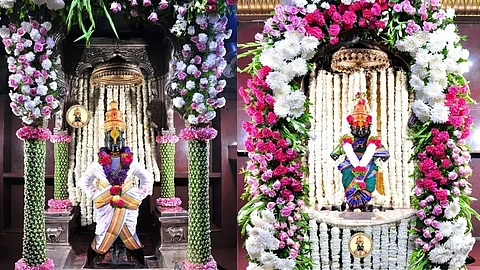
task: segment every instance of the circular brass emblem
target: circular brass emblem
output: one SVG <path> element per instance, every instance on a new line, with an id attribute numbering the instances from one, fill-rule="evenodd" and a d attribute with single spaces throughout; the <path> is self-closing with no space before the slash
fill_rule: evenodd
<path id="1" fill-rule="evenodd" d="M 88 124 L 89 120 L 90 120 L 90 116 L 87 109 L 83 106 L 79 105 L 72 105 L 68 110 L 66 116 L 66 120 L 68 124 L 74 128 L 81 128 Z"/>
<path id="2" fill-rule="evenodd" d="M 373 246 L 373 242 L 372 238 L 368 235 L 362 232 L 358 232 L 351 236 L 348 243 L 348 247 L 351 254 L 355 257 L 359 258 L 363 258 L 367 256 L 372 252 Z"/>

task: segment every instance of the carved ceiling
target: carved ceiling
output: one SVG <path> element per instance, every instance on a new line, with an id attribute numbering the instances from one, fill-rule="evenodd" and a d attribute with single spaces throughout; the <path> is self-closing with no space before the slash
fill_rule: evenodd
<path id="1" fill-rule="evenodd" d="M 106 38 L 93 38 L 89 47 L 87 47 L 83 44 L 66 44 L 64 52 L 65 58 L 65 65 L 66 73 L 70 76 L 78 76 L 87 70 L 93 68 L 98 64 L 108 61 L 118 54 L 126 60 L 140 67 L 146 78 L 159 78 L 164 76 L 168 73 L 171 48 L 170 42 L 166 41 L 159 43 L 146 42 L 144 39 L 121 40 Z"/>

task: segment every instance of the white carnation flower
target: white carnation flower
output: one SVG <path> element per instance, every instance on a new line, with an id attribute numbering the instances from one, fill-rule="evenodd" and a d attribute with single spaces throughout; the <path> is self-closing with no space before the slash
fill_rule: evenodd
<path id="1" fill-rule="evenodd" d="M 428 73 L 427 68 L 419 64 L 416 63 L 411 66 L 410 67 L 410 71 L 421 79 L 425 79 L 427 77 Z"/>
<path id="2" fill-rule="evenodd" d="M 282 59 L 290 60 L 300 55 L 301 51 L 300 39 L 299 41 L 296 37 L 288 38 L 286 37 L 285 39 L 276 42 L 275 45 L 275 50 L 279 55 Z"/>
<path id="3" fill-rule="evenodd" d="M 52 67 L 52 62 L 48 59 L 47 59 L 43 61 L 42 62 L 41 64 L 43 69 L 48 70 Z"/>
<path id="4" fill-rule="evenodd" d="M 452 258 L 453 254 L 452 250 L 448 249 L 447 249 L 442 245 L 438 245 L 433 249 L 432 249 L 428 255 L 431 262 L 438 264 L 442 264 L 446 263 Z"/>
<path id="5" fill-rule="evenodd" d="M 315 54 L 317 50 L 317 48 L 319 44 L 319 40 L 316 38 L 312 36 L 306 36 L 304 37 L 303 37 L 300 43 L 301 45 L 301 55 L 305 60 L 309 60 L 314 57 Z"/>
<path id="6" fill-rule="evenodd" d="M 265 221 L 266 222 L 272 224 L 276 222 L 276 219 L 273 213 L 272 212 L 272 211 L 265 209 L 266 210 L 262 210 L 261 215 L 262 213 L 262 217 Z"/>
<path id="7" fill-rule="evenodd" d="M 424 81 L 414 74 L 412 74 L 409 81 L 410 85 L 412 86 L 415 91 L 423 91 L 425 86 L 425 85 Z"/>
<path id="8" fill-rule="evenodd" d="M 178 108 L 182 108 L 185 104 L 185 102 L 183 98 L 181 97 L 176 97 L 172 99 L 173 105 L 174 107 Z"/>
<path id="9" fill-rule="evenodd" d="M 205 118 L 209 121 L 213 120 L 216 116 L 216 112 L 214 111 L 209 111 L 205 113 Z"/>
<path id="10" fill-rule="evenodd" d="M 313 4 L 308 4 L 306 7 L 306 11 L 307 13 L 311 13 L 315 12 L 316 9 L 317 11 L 317 6 Z"/>
<path id="11" fill-rule="evenodd" d="M 449 265 L 449 269 L 460 269 L 461 267 L 465 265 L 465 259 L 466 261 L 467 254 L 455 254 L 451 260 L 450 259 Z"/>
<path id="12" fill-rule="evenodd" d="M 21 89 L 23 94 L 28 95 L 30 92 L 30 86 L 28 85 L 22 85 Z"/>
<path id="13" fill-rule="evenodd" d="M 193 102 L 198 103 L 202 103 L 204 101 L 204 97 L 203 94 L 199 93 L 194 93 L 192 99 Z"/>
<path id="14" fill-rule="evenodd" d="M 9 28 L 7 28 L 4 24 L 0 29 L 0 37 L 3 38 L 8 37 L 10 36 L 10 32 Z M 2 5 L 0 1 L 0 6 Z"/>
<path id="15" fill-rule="evenodd" d="M 449 108 L 442 103 L 437 103 L 433 105 L 431 110 L 430 111 L 430 117 L 433 123 L 444 123 L 448 121 L 449 115 L 450 113 Z"/>
<path id="16" fill-rule="evenodd" d="M 445 98 L 445 94 L 441 85 L 437 82 L 429 82 L 424 88 L 424 93 L 425 97 L 430 104 L 434 103 L 443 102 Z"/>
<path id="17" fill-rule="evenodd" d="M 15 2 L 15 0 L 0 0 L 0 7 L 5 8 L 5 9 L 12 8 L 14 6 Z"/>
<path id="18" fill-rule="evenodd" d="M 248 237 L 246 241 L 245 242 L 245 247 L 247 251 L 247 252 L 252 259 L 256 259 L 260 257 L 262 252 L 264 251 L 263 247 L 261 246 L 255 237 Z"/>
<path id="19" fill-rule="evenodd" d="M 226 102 L 226 101 L 225 97 L 221 97 L 216 100 L 218 108 L 221 108 L 225 106 Z"/>
<path id="20" fill-rule="evenodd" d="M 286 95 L 278 97 L 275 104 L 274 111 L 276 115 L 283 118 L 290 117 L 296 118 L 301 116 L 305 110 L 304 104 L 305 106 L 306 97 L 303 92 L 299 91 L 294 91 Z"/>
<path id="21" fill-rule="evenodd" d="M 47 94 L 48 88 L 44 85 L 39 85 L 37 88 L 37 94 L 41 96 L 45 96 Z"/>
<path id="22" fill-rule="evenodd" d="M 427 105 L 421 100 L 418 99 L 414 101 L 411 106 L 414 113 L 417 118 L 422 122 L 426 122 L 429 120 L 430 116 L 430 107 Z"/>
<path id="23" fill-rule="evenodd" d="M 187 66 L 186 65 L 183 61 L 180 61 L 176 63 L 176 69 L 177 71 L 181 71 L 185 70 Z"/>
<path id="24" fill-rule="evenodd" d="M 55 89 L 56 91 L 58 87 L 57 82 L 51 82 L 49 85 L 50 88 L 55 91 Z"/>
<path id="25" fill-rule="evenodd" d="M 186 89 L 191 90 L 195 88 L 195 82 L 190 80 L 186 82 Z"/>
<path id="26" fill-rule="evenodd" d="M 194 115 L 189 115 L 187 119 L 187 121 L 191 124 L 195 125 L 198 124 L 198 117 L 197 117 Z"/>
<path id="27" fill-rule="evenodd" d="M 293 270 L 295 266 L 295 261 L 292 259 L 279 259 L 278 262 L 279 263 L 277 267 L 278 267 L 279 270 Z"/>
<path id="28" fill-rule="evenodd" d="M 330 9 L 330 4 L 327 2 L 322 2 L 320 6 L 321 8 L 326 9 Z"/>
<path id="29" fill-rule="evenodd" d="M 293 0 L 293 4 L 298 7 L 302 8 L 306 6 L 308 3 L 308 1 L 306 0 Z"/>
<path id="30" fill-rule="evenodd" d="M 197 70 L 198 72 L 198 68 L 194 65 L 190 64 L 192 65 L 190 65 L 187 67 L 187 71 L 185 71 L 189 74 L 192 74 L 196 72 Z"/>
<path id="31" fill-rule="evenodd" d="M 45 4 L 47 4 L 47 8 L 51 10 L 57 10 L 61 9 L 65 7 L 65 4 L 63 0 L 50 0 Z"/>
<path id="32" fill-rule="evenodd" d="M 268 48 L 264 50 L 263 50 L 259 58 L 260 61 L 263 66 L 267 66 L 273 69 L 273 70 L 277 70 L 284 66 L 286 63 L 282 58 L 280 54 L 276 52 L 277 51 L 273 48 Z"/>
<path id="33" fill-rule="evenodd" d="M 457 198 L 459 197 L 455 198 L 451 201 L 445 209 L 445 218 L 448 219 L 452 219 L 456 217 L 460 211 L 460 206 L 458 201 L 459 199 Z"/>
<path id="34" fill-rule="evenodd" d="M 272 90 L 277 90 L 281 89 L 283 85 L 289 82 L 289 78 L 284 74 L 280 72 L 272 71 L 274 72 L 271 72 L 267 75 L 265 80 Z"/>
<path id="35" fill-rule="evenodd" d="M 35 42 L 41 39 L 41 35 L 39 31 L 36 29 L 32 29 L 30 33 L 30 35 L 31 39 Z"/>
<path id="36" fill-rule="evenodd" d="M 196 109 L 197 112 L 203 114 L 207 112 L 207 109 L 204 103 L 200 103 L 200 105 L 199 103 Z"/>
<path id="37" fill-rule="evenodd" d="M 307 63 L 305 59 L 301 58 L 297 58 L 283 67 L 282 72 L 284 74 L 288 76 L 290 81 L 291 80 L 295 77 L 300 77 L 306 74 L 308 71 Z"/>
<path id="38" fill-rule="evenodd" d="M 49 22 L 45 22 L 40 25 L 43 27 L 48 31 L 50 31 L 52 27 L 52 24 Z"/>
<path id="39" fill-rule="evenodd" d="M 444 222 L 440 222 L 438 228 L 438 229 L 443 236 L 445 237 L 449 237 L 453 232 L 453 228 L 454 228 L 452 223 L 448 221 Z"/>
<path id="40" fill-rule="evenodd" d="M 33 107 L 34 109 L 36 105 L 34 101 L 30 100 L 24 102 L 24 106 L 26 110 L 31 110 L 29 111 L 33 110 Z"/>
<path id="41" fill-rule="evenodd" d="M 46 42 L 47 48 L 51 49 L 54 48 L 55 44 L 55 42 L 51 37 L 47 37 Z"/>
<path id="42" fill-rule="evenodd" d="M 463 217 L 460 217 L 454 222 L 453 227 L 453 232 L 455 233 L 464 234 L 467 229 L 467 224 L 468 224 L 467 220 Z"/>
<path id="43" fill-rule="evenodd" d="M 25 55 L 27 60 L 28 61 L 30 61 L 31 62 L 35 60 L 35 54 L 33 52 L 29 52 Z"/>
<path id="44" fill-rule="evenodd" d="M 426 46 L 428 50 L 429 50 L 434 53 L 440 52 L 445 48 L 447 44 L 447 40 L 445 36 L 444 35 L 443 31 L 436 31 L 432 33 L 431 32 L 429 40 Z"/>

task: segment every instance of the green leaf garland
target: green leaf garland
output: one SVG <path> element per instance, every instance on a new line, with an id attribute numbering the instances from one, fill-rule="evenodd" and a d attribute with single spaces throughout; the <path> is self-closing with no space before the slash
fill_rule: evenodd
<path id="1" fill-rule="evenodd" d="M 44 208 L 45 210 L 45 166 L 46 144 L 45 140 L 25 140 L 24 145 L 24 165 L 25 171 L 24 176 L 25 180 L 24 195 L 24 226 L 23 249 L 23 258 L 26 264 L 30 266 L 42 265 L 46 259 L 46 254 L 45 250 L 46 246 Z"/>
<path id="2" fill-rule="evenodd" d="M 68 199 L 69 196 L 68 191 L 68 185 L 67 181 L 68 181 L 67 175 L 68 169 L 68 143 L 64 142 L 58 142 L 54 144 L 54 163 L 55 161 L 54 170 L 54 200 L 61 200 Z"/>
<path id="3" fill-rule="evenodd" d="M 199 264 L 206 264 L 211 258 L 210 220 L 209 201 L 209 142 L 204 140 L 190 140 L 188 143 L 188 158 L 189 200 L 189 217 L 188 230 L 189 234 L 188 238 L 187 259 L 190 263 Z"/>
<path id="4" fill-rule="evenodd" d="M 175 143 L 160 143 L 160 149 L 161 165 L 160 163 L 161 170 L 160 193 L 160 198 L 171 198 L 175 197 L 175 185 L 174 181 L 175 171 L 175 163 L 174 159 L 175 153 Z"/>

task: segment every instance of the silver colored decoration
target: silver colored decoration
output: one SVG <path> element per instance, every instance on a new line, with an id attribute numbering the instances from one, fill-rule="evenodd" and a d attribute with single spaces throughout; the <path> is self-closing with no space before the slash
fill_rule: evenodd
<path id="1" fill-rule="evenodd" d="M 159 263 L 160 268 L 171 269 L 181 269 L 182 263 L 186 257 L 188 234 L 188 212 L 180 207 L 163 207 L 157 206 L 155 213 L 158 221 L 157 224 L 160 236 L 160 242 L 157 248 L 156 253 Z"/>

